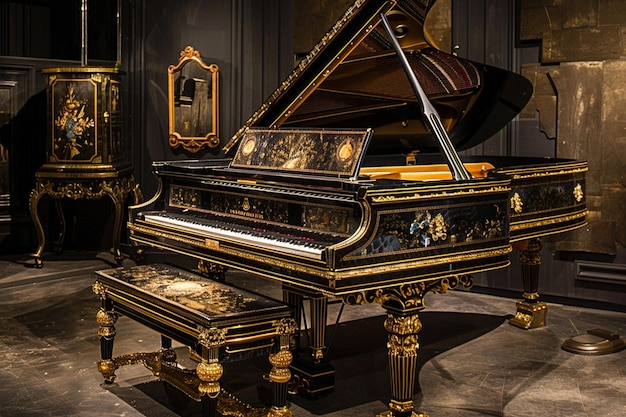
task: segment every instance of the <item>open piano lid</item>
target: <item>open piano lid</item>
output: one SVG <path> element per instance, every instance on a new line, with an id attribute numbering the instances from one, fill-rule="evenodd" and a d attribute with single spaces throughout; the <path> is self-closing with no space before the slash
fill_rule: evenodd
<path id="1" fill-rule="evenodd" d="M 506 70 L 462 59 L 435 49 L 428 42 L 424 29 L 424 21 L 435 0 L 357 0 L 266 101 L 233 136 L 223 149 L 225 154 L 232 155 L 249 127 L 290 128 L 372 128 L 373 134 L 368 150 L 368 155 L 397 154 L 419 151 L 425 153 L 439 152 L 437 140 L 423 122 L 419 103 L 388 37 L 381 24 L 380 13 L 384 13 L 392 26 L 398 40 L 427 96 L 437 111 L 456 150 L 468 149 L 490 138 L 519 113 L 531 97 L 533 87 L 524 77 Z"/>

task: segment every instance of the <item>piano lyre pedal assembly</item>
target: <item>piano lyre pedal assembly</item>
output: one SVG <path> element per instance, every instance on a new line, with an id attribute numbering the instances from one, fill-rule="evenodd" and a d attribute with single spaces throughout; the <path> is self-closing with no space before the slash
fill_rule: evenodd
<path id="1" fill-rule="evenodd" d="M 457 152 L 475 146 L 499 131 L 526 105 L 533 91 L 529 82 L 518 74 L 446 54 L 430 46 L 422 26 L 434 0 L 357 0 L 287 78 L 223 148 L 226 159 L 155 161 L 152 168 L 159 181 L 159 191 L 146 203 L 132 207 L 128 227 L 131 239 L 138 249 L 152 247 L 196 258 L 201 263 L 246 271 L 282 282 L 286 301 L 295 306 L 306 297 L 311 300 L 312 346 L 294 360 L 292 370 L 302 383 L 304 393 L 312 396 L 332 390 L 335 383 L 331 365 L 325 356 L 326 305 L 328 297 L 338 297 L 346 304 L 378 303 L 386 310 L 391 393 L 389 408 L 380 415 L 417 416 L 412 399 L 417 367 L 419 316 L 425 294 L 473 284 L 471 274 L 508 266 L 513 242 L 524 248 L 524 297 L 514 323 L 525 328 L 541 325 L 546 311 L 537 300 L 539 237 L 570 230 L 586 224 L 585 185 L 586 162 L 571 160 L 515 157 L 461 158 Z"/>

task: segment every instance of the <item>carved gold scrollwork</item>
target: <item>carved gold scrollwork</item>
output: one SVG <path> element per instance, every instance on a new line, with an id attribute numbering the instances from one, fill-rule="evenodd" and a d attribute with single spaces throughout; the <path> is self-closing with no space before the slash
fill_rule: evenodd
<path id="1" fill-rule="evenodd" d="M 389 352 L 394 355 L 405 356 L 417 356 L 417 351 L 419 347 L 416 335 L 406 336 L 390 335 L 389 337 L 388 346 Z"/>
<path id="2" fill-rule="evenodd" d="M 576 202 L 580 203 L 583 200 L 584 196 L 583 190 L 581 184 L 576 184 L 576 185 L 573 191 L 574 199 L 575 197 Z"/>
<path id="3" fill-rule="evenodd" d="M 107 289 L 105 285 L 98 281 L 97 281 L 92 285 L 92 289 L 95 294 L 101 299 L 107 298 L 106 297 L 106 293 Z"/>
<path id="4" fill-rule="evenodd" d="M 365 291 L 349 294 L 343 296 L 343 302 L 349 305 L 354 305 L 367 304 L 375 302 L 385 307 L 393 306 L 394 309 L 401 310 L 417 310 L 425 308 L 423 297 L 429 292 L 436 293 L 444 293 L 451 289 L 455 289 L 460 285 L 466 288 L 470 288 L 473 284 L 473 277 L 470 275 L 458 275 L 430 280 L 404 284 L 394 287 Z"/>
<path id="5" fill-rule="evenodd" d="M 212 328 L 208 329 L 202 329 L 199 334 L 198 339 L 199 344 L 210 349 L 211 348 L 223 346 L 225 344 L 226 330 L 227 329 Z"/>
<path id="6" fill-rule="evenodd" d="M 523 203 L 519 194 L 517 193 L 513 193 L 515 194 L 510 198 L 511 204 L 510 206 L 513 211 L 518 214 L 522 212 L 523 208 Z"/>
<path id="7" fill-rule="evenodd" d="M 443 215 L 440 213 L 435 216 L 429 227 L 429 231 L 431 234 L 434 241 L 442 240 L 444 242 L 447 238 L 447 227 Z"/>
<path id="8" fill-rule="evenodd" d="M 387 318 L 384 324 L 386 330 L 391 333 L 399 335 L 413 335 L 418 333 L 422 329 L 422 324 L 417 314 L 413 315 L 406 316 L 402 316 L 398 317 L 391 314 L 388 314 Z"/>
<path id="9" fill-rule="evenodd" d="M 290 335 L 296 332 L 297 328 L 297 324 L 294 319 L 290 318 L 284 318 L 274 323 L 276 330 L 279 335 Z"/>
<path id="10" fill-rule="evenodd" d="M 213 279 L 220 281 L 225 281 L 225 274 L 228 268 L 222 265 L 211 262 L 204 260 L 199 260 L 197 265 L 199 270 L 205 275 Z"/>
<path id="11" fill-rule="evenodd" d="M 82 198 L 91 199 L 99 199 L 107 194 L 115 198 L 122 198 L 132 191 L 136 192 L 136 187 L 134 182 L 134 178 L 126 178 L 111 180 L 103 180 L 99 182 L 81 182 L 81 181 L 61 183 L 59 184 L 51 181 L 41 182 L 38 181 L 31 194 L 31 200 L 36 200 L 42 195 L 46 194 L 55 199 L 66 198 L 77 200 Z"/>

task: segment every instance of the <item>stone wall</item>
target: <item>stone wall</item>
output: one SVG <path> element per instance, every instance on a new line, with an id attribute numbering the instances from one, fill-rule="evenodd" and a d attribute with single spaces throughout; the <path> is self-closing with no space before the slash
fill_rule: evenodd
<path id="1" fill-rule="evenodd" d="M 520 0 L 520 41 L 525 42 L 539 42 L 541 46 L 540 63 L 523 66 L 523 74 L 535 84 L 535 95 L 521 116 L 529 116 L 538 111 L 541 130 L 549 137 L 557 141 L 557 157 L 587 160 L 589 165 L 586 188 L 587 202 L 589 209 L 589 227 L 570 234 L 566 239 L 553 242 L 556 250 L 568 250 L 615 254 L 619 247 L 626 245 L 626 210 L 622 209 L 626 202 L 626 0 Z"/>

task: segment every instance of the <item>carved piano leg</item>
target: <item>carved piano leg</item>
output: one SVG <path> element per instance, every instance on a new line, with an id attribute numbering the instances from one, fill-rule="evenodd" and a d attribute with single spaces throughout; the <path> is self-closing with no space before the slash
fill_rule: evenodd
<path id="1" fill-rule="evenodd" d="M 327 296 L 310 297 L 311 332 L 311 344 L 310 348 L 314 363 L 320 363 L 325 357 L 325 339 L 327 316 Z"/>
<path id="2" fill-rule="evenodd" d="M 418 314 L 412 314 L 404 315 L 389 311 L 384 326 L 388 333 L 388 354 L 391 390 L 391 397 L 388 411 L 378 414 L 378 417 L 406 417 L 413 416 L 428 417 L 423 413 L 415 412 L 412 398 L 416 377 L 418 358 L 418 334 L 422 327 Z"/>
<path id="3" fill-rule="evenodd" d="M 305 297 L 309 299 L 311 320 L 310 327 L 309 347 L 301 350 L 300 346 L 296 346 L 296 351 L 305 350 L 305 357 L 295 356 L 292 366 L 293 379 L 291 391 L 300 393 L 308 397 L 314 397 L 334 390 L 335 376 L 334 368 L 325 356 L 325 337 L 327 317 L 327 298 L 319 293 L 311 294 L 305 294 L 300 291 L 295 291 L 289 287 L 285 287 L 283 298 L 293 308 L 295 320 L 298 325 L 302 322 L 301 308 Z"/>
<path id="4" fill-rule="evenodd" d="M 539 301 L 538 285 L 541 262 L 541 253 L 542 245 L 540 239 L 536 238 L 528 241 L 526 246 L 520 253 L 520 261 L 522 269 L 523 287 L 523 300 L 516 302 L 517 309 L 516 316 L 509 321 L 510 324 L 523 329 L 530 329 L 545 326 L 546 322 L 547 304 Z"/>
<path id="5" fill-rule="evenodd" d="M 391 397 L 388 410 L 380 414 L 376 417 L 429 417 L 426 413 L 418 412 L 414 409 L 413 396 L 417 374 L 418 354 L 418 334 L 422 326 L 417 312 L 425 308 L 424 297 L 427 293 L 444 293 L 459 286 L 470 288 L 473 284 L 473 279 L 471 275 L 459 275 L 418 282 L 346 295 L 342 300 L 349 305 L 356 305 L 372 303 L 377 303 L 387 310 L 388 315 L 384 325 L 388 333 L 388 356 L 390 376 Z"/>

